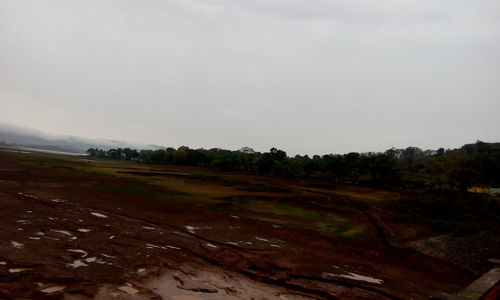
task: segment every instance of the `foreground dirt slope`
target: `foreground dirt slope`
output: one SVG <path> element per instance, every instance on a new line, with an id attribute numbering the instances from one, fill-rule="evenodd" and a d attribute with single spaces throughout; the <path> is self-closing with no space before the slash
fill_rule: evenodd
<path id="1" fill-rule="evenodd" d="M 90 162 L 79 158 L 59 158 L 54 156 L 0 152 L 0 291 L 1 299 L 157 299 L 427 299 L 429 295 L 460 290 L 474 279 L 471 274 L 438 260 L 404 248 L 393 247 L 383 242 L 370 221 L 370 216 L 356 205 L 343 202 L 338 208 L 334 202 L 310 205 L 318 195 L 313 191 L 278 188 L 255 183 L 250 176 L 248 187 L 240 179 L 231 181 L 211 177 L 191 176 L 194 170 L 184 170 L 185 174 L 162 174 L 161 181 L 126 173 L 123 169 L 145 170 L 150 167 L 130 164 Z"/>

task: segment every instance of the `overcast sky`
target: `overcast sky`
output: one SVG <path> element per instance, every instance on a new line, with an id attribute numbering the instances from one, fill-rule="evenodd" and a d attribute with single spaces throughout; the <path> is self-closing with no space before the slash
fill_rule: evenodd
<path id="1" fill-rule="evenodd" d="M 454 147 L 477 140 L 500 141 L 500 1 L 496 0 L 249 0 L 160 0 L 35 1 L 0 0 L 0 120 L 41 130 L 50 133 L 116 139 L 169 146 L 214 147 L 238 149 L 246 145 L 265 152 L 273 146 L 286 150 L 288 154 L 339 153 L 354 151 L 384 150 L 393 147 L 418 146 L 422 148 Z"/>

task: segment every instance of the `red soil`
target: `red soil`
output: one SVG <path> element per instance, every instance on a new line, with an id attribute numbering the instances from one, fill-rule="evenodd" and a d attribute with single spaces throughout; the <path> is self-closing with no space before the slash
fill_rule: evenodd
<path id="1" fill-rule="evenodd" d="M 144 184 L 117 177 L 57 168 L 35 167 L 19 163 L 17 155 L 0 153 L 0 219 L 2 227 L 0 234 L 0 299 L 84 299 L 88 298 L 141 299 L 164 297 L 190 296 L 209 299 L 301 299 L 305 298 L 322 299 L 427 299 L 430 295 L 459 291 L 474 279 L 471 274 L 444 262 L 418 253 L 410 249 L 389 247 L 375 236 L 360 240 L 347 240 L 315 231 L 308 228 L 278 228 L 268 221 L 285 217 L 245 210 L 228 203 L 223 210 L 211 209 L 203 202 L 185 201 L 185 197 L 160 192 L 146 195 L 88 188 L 98 186 L 112 186 L 144 187 Z M 361 275 L 382 280 L 377 282 L 356 275 Z M 122 289 L 128 283 L 137 291 Z"/>

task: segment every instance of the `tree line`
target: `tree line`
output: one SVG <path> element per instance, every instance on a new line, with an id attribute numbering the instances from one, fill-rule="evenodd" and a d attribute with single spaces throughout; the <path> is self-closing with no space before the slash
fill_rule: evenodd
<path id="1" fill-rule="evenodd" d="M 212 149 L 194 149 L 184 146 L 175 149 L 170 147 L 165 149 L 153 150 L 138 150 L 127 148 L 121 148 L 105 150 L 94 148 L 88 149 L 87 153 L 94 158 L 130 160 L 153 164 L 179 165 L 208 167 L 226 171 L 239 171 L 255 173 L 263 175 L 291 178 L 321 178 L 335 182 L 372 183 L 390 185 L 410 184 L 435 189 L 451 189 L 465 194 L 468 188 L 475 185 L 486 186 L 500 186 L 500 144 L 486 143 L 479 141 L 474 144 L 467 144 L 458 149 L 446 150 L 442 148 L 435 150 L 423 150 L 417 147 L 408 147 L 404 149 L 391 148 L 383 152 L 368 152 L 364 153 L 352 152 L 345 154 L 330 154 L 319 156 L 297 155 L 291 158 L 282 150 L 271 148 L 269 152 L 239 151 L 234 151 L 216 148 Z"/>

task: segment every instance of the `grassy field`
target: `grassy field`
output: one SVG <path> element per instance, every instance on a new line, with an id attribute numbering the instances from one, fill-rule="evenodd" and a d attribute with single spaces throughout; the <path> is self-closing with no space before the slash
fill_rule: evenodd
<path id="1" fill-rule="evenodd" d="M 323 234 L 336 236 L 344 238 L 361 238 L 374 233 L 370 226 L 362 222 L 337 215 L 332 211 L 320 211 L 301 202 L 297 203 L 293 198 L 302 197 L 316 198 L 323 201 L 330 196 L 334 198 L 340 195 L 355 201 L 369 202 L 377 202 L 396 198 L 397 194 L 372 190 L 365 188 L 354 189 L 347 187 L 340 188 L 334 191 L 330 189 L 311 188 L 293 181 L 289 181 L 273 178 L 264 178 L 252 175 L 224 173 L 206 169 L 193 169 L 176 166 L 161 166 L 122 161 L 90 160 L 85 158 L 60 156 L 49 154 L 25 154 L 20 157 L 21 164 L 35 168 L 54 169 L 62 172 L 81 171 L 86 173 L 117 177 L 134 184 L 109 185 L 96 183 L 91 186 L 77 187 L 83 192 L 92 190 L 106 192 L 170 198 L 174 197 L 178 201 L 185 201 L 210 204 L 219 203 L 229 203 L 235 207 L 253 212 L 273 214 L 282 217 L 298 220 L 299 225 L 305 221 L 311 224 L 316 224 L 312 228 Z M 286 226 L 295 226 L 290 223 Z"/>

